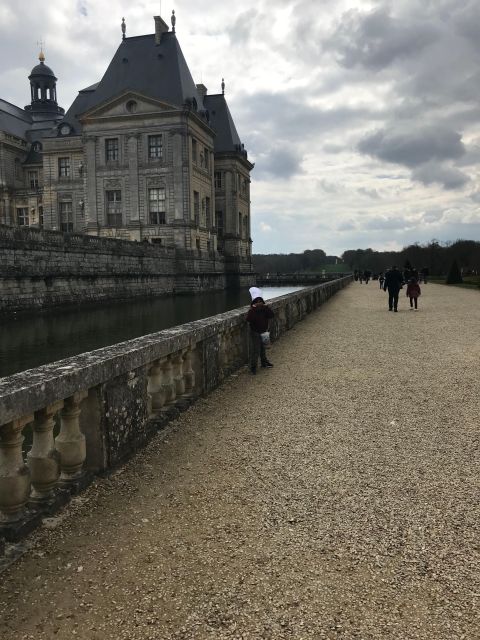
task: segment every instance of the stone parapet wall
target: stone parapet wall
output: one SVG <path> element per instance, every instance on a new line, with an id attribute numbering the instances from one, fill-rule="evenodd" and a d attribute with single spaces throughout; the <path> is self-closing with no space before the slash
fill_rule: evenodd
<path id="1" fill-rule="evenodd" d="M 14 228 L 0 225 L 0 313 L 18 312 L 71 304 L 94 303 L 144 296 L 156 296 L 175 292 L 187 293 L 225 288 L 228 284 L 225 274 L 225 259 L 216 252 L 182 251 L 141 242 L 135 242 L 77 234 L 71 234 L 28 228 Z"/>
<path id="2" fill-rule="evenodd" d="M 247 363 L 249 330 L 245 320 L 248 306 L 232 311 L 87 353 L 0 379 L 0 535 L 10 540 L 18 540 L 35 526 L 43 514 L 52 512 L 65 497 L 65 493 L 78 491 L 88 480 L 89 474 L 108 471 L 121 463 L 145 443 L 154 432 L 200 396 L 213 390 L 231 373 Z M 276 315 L 270 328 L 273 341 L 351 282 L 350 276 L 277 298 L 269 302 Z M 33 445 L 25 460 L 22 448 L 23 430 L 33 431 Z M 61 425 L 58 437 L 53 437 L 55 424 Z"/>

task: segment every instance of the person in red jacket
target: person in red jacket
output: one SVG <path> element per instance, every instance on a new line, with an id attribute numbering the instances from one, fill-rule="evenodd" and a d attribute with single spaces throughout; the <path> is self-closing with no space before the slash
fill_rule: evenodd
<path id="1" fill-rule="evenodd" d="M 268 330 L 269 320 L 274 317 L 274 313 L 262 298 L 260 289 L 253 287 L 249 289 L 252 300 L 246 319 L 250 326 L 250 369 L 252 374 L 256 374 L 258 361 L 259 356 L 262 368 L 270 368 L 274 365 L 269 361 L 266 356 L 265 346 L 260 335 Z"/>
<path id="2" fill-rule="evenodd" d="M 418 298 L 421 294 L 421 290 L 419 284 L 415 278 L 411 278 L 408 283 L 407 288 L 406 295 L 410 300 L 410 310 L 413 310 L 413 306 L 417 311 L 418 307 Z"/>

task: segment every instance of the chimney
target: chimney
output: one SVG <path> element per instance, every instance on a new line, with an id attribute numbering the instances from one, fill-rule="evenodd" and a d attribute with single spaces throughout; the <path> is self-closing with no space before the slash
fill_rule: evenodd
<path id="1" fill-rule="evenodd" d="M 202 104 L 207 94 L 207 87 L 203 84 L 197 84 L 196 86 L 198 94 L 202 101 Z"/>
<path id="2" fill-rule="evenodd" d="M 162 34 L 169 31 L 169 27 L 168 26 L 160 16 L 154 16 L 155 26 L 155 44 L 158 45 L 160 44 Z"/>

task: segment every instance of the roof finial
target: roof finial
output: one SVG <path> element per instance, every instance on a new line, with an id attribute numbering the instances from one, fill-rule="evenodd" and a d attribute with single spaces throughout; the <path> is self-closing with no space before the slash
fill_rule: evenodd
<path id="1" fill-rule="evenodd" d="M 121 27 L 122 33 L 122 40 L 125 40 L 126 36 L 126 26 L 125 19 L 123 16 L 122 21 Z"/>
<path id="2" fill-rule="evenodd" d="M 39 40 L 41 41 L 37 42 L 37 45 L 40 46 L 40 52 L 38 58 L 41 64 L 43 64 L 45 60 L 45 56 L 43 50 L 44 43 L 43 40 Z"/>
<path id="3" fill-rule="evenodd" d="M 175 12 L 176 11 L 172 10 L 171 22 L 172 26 L 172 32 L 175 33 L 175 31 L 176 19 Z"/>
<path id="4" fill-rule="evenodd" d="M 222 79 L 221 87 L 222 89 L 222 95 L 226 94 L 225 93 L 225 82 L 223 77 Z"/>

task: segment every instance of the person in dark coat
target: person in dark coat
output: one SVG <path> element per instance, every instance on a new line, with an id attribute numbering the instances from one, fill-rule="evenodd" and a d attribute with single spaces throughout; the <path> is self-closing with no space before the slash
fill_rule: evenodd
<path id="1" fill-rule="evenodd" d="M 267 359 L 266 355 L 265 346 L 262 340 L 261 334 L 268 331 L 269 320 L 273 318 L 274 314 L 270 307 L 267 305 L 261 296 L 261 290 L 253 286 L 249 291 L 252 298 L 251 306 L 248 312 L 246 320 L 250 325 L 250 369 L 252 374 L 256 374 L 259 356 L 262 368 L 270 368 L 274 365 Z"/>
<path id="2" fill-rule="evenodd" d="M 384 291 L 388 291 L 389 300 L 388 301 L 389 307 L 389 311 L 398 312 L 398 302 L 399 292 L 402 287 L 403 283 L 403 277 L 401 273 L 396 266 L 391 267 L 393 268 L 386 272 L 384 284 Z"/>
<path id="3" fill-rule="evenodd" d="M 406 296 L 410 298 L 410 310 L 413 310 L 413 305 L 416 311 L 418 308 L 418 298 L 421 294 L 421 290 L 417 280 L 412 277 L 409 282 L 407 286 Z"/>

